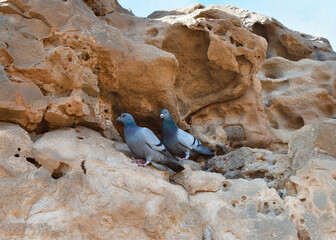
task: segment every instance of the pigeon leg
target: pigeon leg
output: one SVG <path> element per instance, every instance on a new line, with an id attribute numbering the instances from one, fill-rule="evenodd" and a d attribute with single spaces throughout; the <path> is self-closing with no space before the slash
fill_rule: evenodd
<path id="1" fill-rule="evenodd" d="M 138 163 L 138 166 L 146 167 L 151 161 L 151 159 L 147 158 L 145 163 L 144 164 L 140 163 Z"/>
<path id="2" fill-rule="evenodd" d="M 135 162 L 139 164 L 140 163 L 142 163 L 142 160 L 140 159 L 135 159 L 133 156 L 132 159 L 133 164 Z"/>
<path id="3" fill-rule="evenodd" d="M 146 167 L 149 163 L 147 162 L 143 164 L 142 163 L 138 163 L 138 166 Z"/>
<path id="4" fill-rule="evenodd" d="M 180 162 L 182 160 L 188 160 L 190 155 L 188 150 L 185 154 L 186 156 L 183 158 L 179 158 Z"/>

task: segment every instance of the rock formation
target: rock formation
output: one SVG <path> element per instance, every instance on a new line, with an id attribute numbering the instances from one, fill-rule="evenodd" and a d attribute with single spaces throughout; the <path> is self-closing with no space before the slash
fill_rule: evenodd
<path id="1" fill-rule="evenodd" d="M 332 239 L 336 236 L 335 199 L 336 176 L 335 141 L 329 138 L 336 135 L 336 120 L 330 120 L 305 127 L 294 134 L 289 146 L 289 154 L 273 154 L 269 151 L 247 148 L 236 151 L 208 162 L 211 171 L 219 172 L 223 171 L 224 175 L 197 170 L 193 171 L 186 165 L 186 170 L 169 178 L 168 173 L 159 171 L 152 167 L 140 168 L 130 162 L 131 153 L 124 144 L 108 140 L 95 131 L 82 127 L 51 131 L 40 136 L 32 141 L 27 132 L 17 125 L 6 123 L 0 123 L 0 137 L 2 144 L 0 159 L 1 220 L 0 227 L 2 239 L 177 239 L 239 239 Z"/>
<path id="2" fill-rule="evenodd" d="M 203 6 L 197 3 L 182 9 L 158 11 L 145 18 L 136 17 L 130 10 L 122 8 L 116 0 L 2 0 L 0 6 L 0 239 L 245 239 L 315 239 L 336 239 L 336 119 L 336 56 L 327 40 L 290 30 L 273 18 L 226 5 Z M 196 136 L 208 147 L 216 150 L 216 157 L 183 162 L 186 170 L 174 175 L 150 167 L 141 168 L 131 162 L 132 155 L 122 140 L 121 125 L 114 125 L 114 119 L 124 112 L 131 112 L 139 125 L 149 127 L 159 135 L 160 124 L 159 113 L 162 108 L 168 108 L 179 126 Z"/>

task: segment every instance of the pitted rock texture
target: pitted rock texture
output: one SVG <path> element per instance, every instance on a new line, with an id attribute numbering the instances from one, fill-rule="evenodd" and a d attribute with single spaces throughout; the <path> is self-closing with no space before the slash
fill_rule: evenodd
<path id="1" fill-rule="evenodd" d="M 1 120 L 16 122 L 30 131 L 41 128 L 48 130 L 57 127 L 69 126 L 76 123 L 104 131 L 111 127 L 111 121 L 118 115 L 125 111 L 133 113 L 141 122 L 152 120 L 158 117 L 159 111 L 164 107 L 169 107 L 172 112 L 177 112 L 176 99 L 174 89 L 175 71 L 177 64 L 175 57 L 171 54 L 149 45 L 135 42 L 124 37 L 120 31 L 100 20 L 84 2 L 79 0 L 71 1 L 42 1 L 38 0 L 24 1 L 13 1 L 0 2 L 1 22 L 0 26 L 1 76 L 2 89 L 18 89 L 17 93 L 9 92 L 11 97 L 1 94 L 1 101 Z M 28 101 L 26 96 L 28 91 L 34 92 Z M 74 111 L 67 111 L 64 106 L 71 107 Z M 3 84 L 10 81 L 9 86 Z"/>
<path id="2" fill-rule="evenodd" d="M 316 61 L 308 59 L 304 59 L 297 62 L 290 61 L 279 57 L 268 59 L 257 76 L 261 81 L 262 85 L 263 97 L 266 112 L 268 117 L 268 121 L 271 125 L 272 131 L 276 142 L 288 143 L 293 131 L 310 124 L 321 119 L 331 119 L 336 118 L 336 61 Z"/>
<path id="3" fill-rule="evenodd" d="M 291 62 L 275 56 L 296 60 L 304 58 L 322 60 L 313 56 L 324 55 L 324 60 L 331 59 L 334 53 L 326 41 L 308 40 L 300 35 L 298 42 L 304 42 L 303 47 L 314 46 L 313 52 L 295 57 L 289 57 L 290 48 L 303 52 L 294 44 L 286 47 L 287 56 L 277 45 L 284 35 L 294 38 L 296 33 L 284 27 L 274 19 L 233 7 L 213 5 L 206 8 L 198 3 L 186 8 L 153 13 L 149 18 L 139 18 L 120 6 L 117 1 L 74 1 L 7 0 L 0 3 L 1 22 L 0 61 L 1 94 L 0 99 L 0 120 L 18 123 L 27 130 L 42 133 L 55 128 L 82 125 L 99 131 L 109 138 L 120 139 L 121 125 L 113 127 L 113 120 L 123 112 L 129 112 L 134 116 L 138 124 L 149 127 L 159 134 L 160 124 L 158 116 L 162 108 L 168 108 L 181 128 L 188 130 L 199 138 L 208 146 L 221 153 L 243 146 L 263 148 L 274 150 L 285 149 L 293 131 L 318 119 L 334 117 L 335 75 L 333 61 L 312 61 L 304 60 L 292 63 L 298 67 L 291 67 L 291 75 L 306 75 L 318 83 L 316 91 L 303 94 L 298 91 L 291 91 L 292 98 L 278 96 L 273 87 L 266 86 L 272 77 L 280 81 L 276 72 L 287 73 Z M 290 81 L 291 89 L 309 88 L 304 79 Z M 268 29 L 267 36 L 254 31 L 261 24 L 278 26 Z M 288 90 L 280 88 L 286 95 Z M 267 105 L 274 98 L 272 106 Z M 314 72 L 309 69 L 314 64 Z M 267 54 L 269 59 L 264 64 Z M 306 70 L 302 71 L 302 63 Z M 315 107 L 305 107 L 309 104 Z"/>
<path id="4" fill-rule="evenodd" d="M 240 18 L 246 28 L 256 34 L 265 38 L 268 43 L 267 54 L 267 58 L 279 56 L 293 61 L 297 61 L 306 58 L 322 61 L 329 60 L 336 60 L 336 55 L 327 39 L 321 37 L 313 36 L 289 29 L 274 18 L 229 5 L 214 5 L 207 7 L 211 9 L 218 9 Z"/>
<path id="5" fill-rule="evenodd" d="M 0 123 L 0 189 L 2 193 L 0 215 L 1 239 L 115 239 L 220 239 L 333 239 L 336 221 L 334 209 L 336 205 L 336 160 L 333 156 L 333 142 L 326 139 L 325 131 L 332 133 L 336 131 L 335 121 L 325 121 L 305 128 L 295 134 L 291 141 L 288 157 L 260 149 L 243 148 L 224 156 L 231 159 L 230 164 L 223 164 L 228 168 L 225 179 L 221 174 L 197 170 L 193 171 L 185 164 L 186 170 L 171 176 L 150 166 L 145 168 L 139 167 L 130 160 L 131 153 L 124 144 L 106 139 L 97 132 L 84 127 L 71 128 L 51 131 L 31 139 L 27 132 L 17 125 L 6 123 Z M 273 175 L 270 179 L 250 173 L 263 170 Z M 232 177 L 234 166 L 243 166 L 240 174 L 242 178 Z M 220 165 L 213 163 L 213 170 Z M 215 157 L 216 162 L 225 161 Z M 304 141 L 301 137 L 308 133 Z"/>
<path id="6" fill-rule="evenodd" d="M 306 35 L 288 29 L 274 19 L 229 6 L 203 6 L 195 3 L 187 8 L 155 12 L 147 18 L 139 18 L 120 6 L 116 0 L 69 0 L 65 1 L 45 0 L 2 0 L 0 4 L 0 122 L 0 239 L 207 239 L 267 240 L 272 239 L 335 239 L 336 225 L 336 164 L 335 140 L 336 133 L 335 112 L 336 75 L 335 56 L 327 40 Z M 196 162 L 184 160 L 185 171 L 175 174 L 160 171 L 151 166 L 141 168 L 131 161 L 132 155 L 126 145 L 109 139 L 120 139 L 121 125 L 114 127 L 113 120 L 123 112 L 131 112 L 139 125 L 148 127 L 158 133 L 160 128 L 159 111 L 163 108 L 169 109 L 178 124 L 216 151 L 216 156 Z"/>
<path id="7" fill-rule="evenodd" d="M 126 36 L 138 41 L 153 45 L 175 55 L 179 63 L 176 75 L 175 88 L 181 120 L 185 120 L 190 115 L 200 109 L 214 103 L 231 100 L 242 96 L 248 89 L 265 59 L 266 43 L 265 39 L 251 33 L 242 27 L 242 23 L 238 18 L 219 10 L 196 7 L 186 13 L 154 19 L 138 18 L 118 12 L 114 12 L 103 17 L 106 22 L 120 29 Z"/>
<path id="8" fill-rule="evenodd" d="M 312 123 L 312 121 L 303 120 L 300 116 L 280 116 L 286 114 L 286 110 L 278 113 L 279 119 L 270 112 L 267 103 L 270 98 L 277 98 L 277 92 L 272 89 L 265 88 L 265 80 L 275 72 L 282 72 L 289 77 L 288 68 L 289 64 L 280 64 L 280 61 L 291 63 L 288 59 L 295 60 L 310 58 L 315 60 L 301 60 L 297 68 L 291 66 L 292 71 L 290 75 L 306 75 L 316 81 L 325 83 L 318 84 L 318 88 L 323 88 L 330 95 L 318 91 L 303 104 L 292 104 L 293 101 L 304 102 L 303 95 L 298 91 L 292 92 L 293 97 L 288 100 L 285 104 L 292 108 L 291 112 L 307 111 L 307 118 L 309 109 L 318 108 L 316 112 L 323 111 L 317 115 L 311 114 L 310 119 L 333 118 L 334 99 L 332 94 L 335 90 L 335 67 L 332 61 L 323 62 L 318 60 L 333 60 L 336 55 L 332 50 L 327 40 L 298 33 L 287 28 L 273 18 L 268 17 L 230 6 L 220 5 L 214 5 L 207 7 L 197 4 L 186 8 L 154 12 L 146 19 L 133 16 L 115 11 L 102 17 L 107 23 L 120 29 L 124 35 L 134 40 L 150 44 L 174 54 L 179 63 L 176 76 L 175 88 L 180 116 L 172 114 L 182 129 L 187 129 L 208 145 L 220 152 L 226 149 L 234 149 L 240 146 L 259 147 L 266 147 L 273 150 L 285 150 L 293 130 Z M 301 88 L 304 84 L 307 89 L 317 88 L 303 81 L 292 81 L 290 89 Z M 260 24 L 263 28 L 269 25 L 267 37 L 256 30 Z M 255 77 L 255 70 L 258 71 L 265 58 L 261 52 L 266 50 L 268 60 Z M 246 29 L 255 34 L 263 37 L 267 42 L 267 49 L 263 41 L 247 33 Z M 263 74 L 268 65 L 275 61 L 274 65 L 270 66 L 266 78 Z M 276 125 L 282 118 L 290 123 Z M 246 77 L 229 74 L 237 71 Z M 245 56 L 248 61 L 241 61 L 241 56 Z M 307 68 L 302 69 L 301 62 L 306 64 Z M 306 107 L 314 100 L 313 107 Z M 232 86 L 236 81 L 240 81 L 239 85 Z M 230 130 L 239 128 L 239 133 Z M 313 71 L 309 70 L 311 65 L 315 66 Z M 238 79 L 249 79 L 245 83 Z M 287 93 L 287 89 L 279 87 L 283 91 Z M 301 44 L 292 43 L 293 39 Z M 314 49 L 307 53 L 306 49 Z M 228 96 L 226 90 L 231 91 Z M 322 97 L 325 101 L 319 101 Z M 218 67 L 213 68 L 214 64 Z"/>

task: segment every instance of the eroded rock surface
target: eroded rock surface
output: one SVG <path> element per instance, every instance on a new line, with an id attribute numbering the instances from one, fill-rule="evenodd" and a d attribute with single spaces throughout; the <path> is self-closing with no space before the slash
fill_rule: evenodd
<path id="1" fill-rule="evenodd" d="M 268 59 L 261 70 L 257 75 L 262 84 L 263 98 L 265 109 L 275 137 L 274 142 L 288 143 L 293 131 L 310 124 L 321 119 L 331 119 L 336 118 L 336 61 L 316 61 L 308 59 L 301 60 L 297 62 L 293 62 L 282 58 L 277 58 Z"/>
<path id="2" fill-rule="evenodd" d="M 225 168 L 224 175 L 197 170 L 193 171 L 185 164 L 186 170 L 171 176 L 150 166 L 145 168 L 139 167 L 130 160 L 131 153 L 124 144 L 108 140 L 95 131 L 82 127 L 51 131 L 31 139 L 27 132 L 17 125 L 6 123 L 0 123 L 0 139 L 2 144 L 0 150 L 0 189 L 2 193 L 0 214 L 1 218 L 1 239 L 28 239 L 51 238 L 71 239 L 78 238 L 105 239 L 115 238 L 122 239 L 136 238 L 147 239 L 300 239 L 333 239 L 336 220 L 334 209 L 336 205 L 336 160 L 333 156 L 335 143 L 328 140 L 325 131 L 331 134 L 336 131 L 335 121 L 325 121 L 305 128 L 295 134 L 291 141 L 288 156 L 259 149 L 242 148 L 226 155 L 222 159 L 216 157 L 207 164 L 213 166 L 209 170 L 219 172 Z M 307 134 L 305 143 L 302 139 L 303 134 Z M 261 171 L 265 176 L 258 175 Z"/>
<path id="3" fill-rule="evenodd" d="M 75 123 L 106 131 L 111 125 L 107 124 L 106 119 L 110 121 L 117 115 L 125 111 L 133 113 L 141 122 L 152 120 L 158 116 L 160 110 L 164 107 L 169 107 L 172 112 L 177 112 L 175 91 L 173 91 L 177 61 L 173 55 L 150 45 L 135 42 L 124 37 L 119 30 L 101 21 L 83 1 L 47 1 L 33 0 L 31 1 L 4 1 L 0 2 L 1 24 L 0 30 L 1 72 L 1 82 L 8 82 L 9 86 L 1 85 L 2 89 L 8 89 L 11 97 L 1 94 L 1 98 L 5 99 L 2 107 L 1 120 L 16 122 L 27 129 L 32 130 L 39 128 L 47 129 L 71 125 Z M 64 109 L 63 105 L 68 105 L 73 108 L 81 108 L 75 113 Z M 124 12 L 116 2 L 108 7 Z M 28 87 L 34 93 L 27 102 Z M 95 2 L 102 8 L 108 1 Z M 15 99 L 15 94 L 12 89 L 19 89 Z"/>
<path id="4" fill-rule="evenodd" d="M 272 18 L 229 6 L 205 6 L 194 4 L 186 8 L 154 12 L 147 18 L 139 18 L 120 6 L 116 0 L 63 1 L 43 0 L 6 0 L 0 2 L 0 122 L 0 168 L 0 239 L 238 239 L 243 240 L 268 239 L 336 239 L 336 164 L 335 140 L 336 132 L 336 74 L 335 55 L 326 39 L 314 37 L 290 30 Z M 185 171 L 175 174 L 159 171 L 151 166 L 141 168 L 131 162 L 132 155 L 125 144 L 106 139 L 120 139 L 121 126 L 114 127 L 113 120 L 123 112 L 131 112 L 139 125 L 146 126 L 158 133 L 160 125 L 159 112 L 162 108 L 168 108 L 179 125 L 201 140 L 206 146 L 216 150 L 216 157 L 195 162 L 188 160 L 183 161 Z"/>
<path id="5" fill-rule="evenodd" d="M 267 58 L 279 56 L 293 61 L 297 61 L 306 58 L 323 61 L 328 60 L 336 60 L 336 55 L 327 39 L 320 37 L 313 36 L 289 29 L 274 18 L 229 5 L 213 5 L 208 7 L 211 9 L 218 9 L 233 15 L 241 19 L 245 27 L 254 33 L 265 38 L 268 43 L 267 54 Z"/>

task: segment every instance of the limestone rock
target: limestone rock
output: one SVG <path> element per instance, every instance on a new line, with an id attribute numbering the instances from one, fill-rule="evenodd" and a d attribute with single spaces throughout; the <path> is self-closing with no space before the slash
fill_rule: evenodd
<path id="1" fill-rule="evenodd" d="M 47 96 L 53 100 L 36 109 L 24 108 L 19 105 L 15 108 L 20 110 L 22 116 L 35 114 L 29 118 L 35 118 L 29 121 L 18 119 L 23 117 L 16 116 L 17 120 L 13 120 L 11 110 L 5 110 L 2 120 L 19 122 L 26 129 L 35 130 L 39 124 L 46 130 L 51 128 L 67 126 L 77 123 L 99 129 L 104 132 L 110 127 L 115 117 L 123 112 L 131 112 L 140 123 L 151 122 L 158 117 L 159 111 L 164 107 L 170 108 L 173 113 L 177 112 L 176 98 L 174 90 L 175 72 L 177 65 L 176 58 L 171 54 L 149 45 L 127 39 L 123 36 L 119 30 L 98 19 L 91 9 L 82 0 L 68 1 L 43 1 L 39 0 L 28 1 L 1 1 L 0 6 L 0 11 L 2 15 L 0 31 L 0 62 L 7 77 L 13 84 L 18 83 L 31 86 L 42 93 L 36 93 L 33 99 L 38 99 L 42 103 Z M 76 120 L 69 113 L 65 113 L 59 109 L 67 97 L 71 97 L 72 91 L 81 91 L 93 98 L 91 102 L 84 103 L 96 114 L 83 115 Z M 86 3 L 100 13 L 105 14 L 112 11 L 125 12 L 116 1 L 90 1 Z M 56 113 L 52 117 L 49 113 Z"/>
<path id="2" fill-rule="evenodd" d="M 79 239 L 83 238 L 106 239 L 116 238 L 121 239 L 177 239 L 198 239 L 202 234 L 199 221 L 196 213 L 192 211 L 188 201 L 188 193 L 180 186 L 169 183 L 167 173 L 158 171 L 154 167 L 140 168 L 121 152 L 116 150 L 117 144 L 105 138 L 101 137 L 99 133 L 89 129 L 83 128 L 56 130 L 43 135 L 34 144 L 30 139 L 26 131 L 13 124 L 0 124 L 0 136 L 2 144 L 0 158 L 0 189 L 2 193 L 0 215 L 2 220 L 0 225 L 1 233 L 1 239 L 37 239 L 42 238 Z"/>
<path id="3" fill-rule="evenodd" d="M 292 163 L 292 168 L 296 170 L 301 168 L 315 159 L 328 160 L 335 160 L 336 156 L 335 152 L 335 148 L 336 120 L 325 120 L 327 121 L 317 122 L 311 126 L 307 126 L 301 129 L 294 134 L 289 144 L 289 150 L 288 154 L 290 159 Z"/>
<path id="4" fill-rule="evenodd" d="M 155 12 L 147 18 L 139 18 L 120 6 L 116 0 L 61 1 L 45 0 L 6 0 L 0 2 L 0 121 L 0 159 L 0 239 L 16 239 L 252 239 L 336 239 L 336 205 L 336 121 L 335 55 L 326 39 L 314 37 L 289 30 L 275 19 L 229 6 L 204 6 L 195 4 L 183 9 L 175 9 Z M 132 154 L 125 144 L 107 139 L 121 139 L 112 121 L 123 112 L 131 112 L 138 124 L 159 131 L 159 110 L 168 108 L 179 125 L 201 140 L 207 146 L 216 150 L 217 155 L 202 162 L 183 161 L 186 170 L 175 175 L 160 171 L 151 166 L 142 169 L 131 161 Z"/>
<path id="5" fill-rule="evenodd" d="M 336 60 L 336 55 L 327 39 L 306 34 L 289 29 L 274 18 L 229 5 L 214 5 L 207 7 L 211 9 L 218 9 L 233 15 L 241 19 L 245 27 L 254 33 L 265 38 L 268 43 L 267 54 L 267 58 L 279 56 L 293 61 L 297 61 L 306 58 L 323 61 L 328 60 Z"/>
<path id="6" fill-rule="evenodd" d="M 195 113 L 190 116 L 191 132 L 200 139 L 209 142 L 213 146 L 222 145 L 226 143 L 227 148 L 230 150 L 243 146 L 262 148 L 270 145 L 274 139 L 273 131 L 268 121 L 261 94 L 262 86 L 259 79 L 254 78 L 249 89 L 244 95 L 237 99 L 220 103 L 216 103 L 206 107 Z M 239 132 L 234 135 L 233 131 L 229 131 L 234 127 L 235 129 L 239 128 Z"/>
<path id="7" fill-rule="evenodd" d="M 262 38 L 251 33 L 242 27 L 242 23 L 238 18 L 219 10 L 200 8 L 196 5 L 183 12 L 179 10 L 173 11 L 174 15 L 157 15 L 155 19 L 145 19 L 114 12 L 103 17 L 106 22 L 118 28 L 128 37 L 134 40 L 153 45 L 175 55 L 179 64 L 176 75 L 175 89 L 181 120 L 188 120 L 189 116 L 203 107 L 219 102 L 231 100 L 242 96 L 248 89 L 265 58 L 266 41 Z"/>
<path id="8" fill-rule="evenodd" d="M 279 196 L 274 189 L 268 189 L 265 182 L 259 179 L 249 181 L 241 179 L 225 181 L 223 190 L 213 193 L 203 193 L 190 196 L 190 203 L 196 209 L 198 209 L 201 219 L 207 227 L 206 230 L 208 235 L 211 235 L 212 239 L 290 239 L 297 239 L 297 230 L 291 223 L 289 219 L 289 215 L 286 211 L 284 202 Z"/>
<path id="9" fill-rule="evenodd" d="M 22 82 L 24 83 L 11 82 L 7 77 L 1 66 L 0 67 L 0 120 L 4 121 L 8 121 L 18 123 L 22 126 L 29 130 L 32 130 L 36 129 L 37 125 L 42 121 L 45 110 L 51 100 L 48 97 L 44 96 L 40 89 L 36 85 L 29 83 Z"/>
<path id="10" fill-rule="evenodd" d="M 116 11 L 121 12 L 127 14 L 132 14 L 131 11 L 126 9 L 122 8 L 116 0 L 85 0 L 84 2 L 90 7 L 97 16 L 103 16 L 111 12 Z"/>
<path id="11" fill-rule="evenodd" d="M 254 149 L 243 147 L 226 154 L 213 157 L 214 158 L 209 159 L 203 167 L 204 170 L 224 174 L 222 175 L 228 179 L 233 179 L 242 178 L 250 180 L 257 178 L 264 179 L 268 186 L 281 191 L 285 188 L 285 185 L 288 181 L 289 177 L 293 174 L 290 168 L 291 166 L 291 162 L 286 154 L 279 154 L 263 149 Z"/>
<path id="12" fill-rule="evenodd" d="M 289 145 L 289 156 L 292 162 L 292 167 L 297 173 L 290 178 L 290 182 L 287 183 L 287 191 L 290 196 L 285 198 L 291 215 L 291 221 L 298 228 L 300 238 L 320 239 L 332 239 L 336 237 L 334 229 L 336 221 L 335 212 L 330 209 L 334 209 L 336 204 L 335 192 L 336 186 L 336 162 L 334 149 L 335 143 L 335 133 L 336 129 L 335 120 L 331 120 L 315 123 L 311 126 L 305 127 L 294 134 Z"/>
<path id="13" fill-rule="evenodd" d="M 336 114 L 336 104 L 335 95 L 336 91 L 335 84 L 336 63 L 333 61 L 325 61 L 323 62 L 306 59 L 294 62 L 281 58 L 273 58 L 267 60 L 262 69 L 257 76 L 261 79 L 263 90 L 263 99 L 268 119 L 272 127 L 277 142 L 288 143 L 291 135 L 293 131 L 320 119 L 335 118 Z"/>
<path id="14" fill-rule="evenodd" d="M 122 239 L 136 238 L 149 239 L 262 239 L 299 239 L 304 238 L 317 239 L 321 236 L 325 239 L 333 239 L 335 218 L 333 210 L 336 204 L 335 197 L 336 159 L 326 154 L 333 154 L 332 141 L 328 141 L 327 132 L 333 133 L 335 122 L 330 120 L 300 130 L 292 140 L 288 158 L 265 150 L 245 148 L 229 153 L 225 157 L 230 157 L 230 164 L 221 164 L 226 167 L 225 175 L 229 176 L 236 167 L 241 169 L 239 174 L 246 179 L 226 179 L 220 174 L 201 171 L 193 171 L 186 165 L 186 170 L 172 176 L 170 183 L 168 173 L 159 171 L 153 167 L 140 168 L 131 162 L 130 153 L 125 144 L 114 142 L 102 137 L 98 132 L 82 127 L 55 130 L 36 137 L 33 142 L 26 131 L 16 125 L 8 123 L 0 123 L 0 139 L 2 143 L 0 150 L 0 189 L 2 193 L 0 215 L 2 220 L 0 226 L 2 239 L 31 239 L 42 238 L 78 239 L 82 238 L 105 239 L 115 238 Z M 301 162 L 301 167 L 291 170 L 291 156 L 302 157 L 302 153 L 293 146 L 308 152 L 309 161 Z M 301 147 L 303 132 L 307 129 L 311 131 L 308 135 L 312 144 Z M 266 169 L 270 178 L 265 178 L 255 173 Z M 284 187 L 286 191 L 281 197 L 278 190 Z M 321 151 L 320 155 L 314 155 L 313 151 Z M 219 161 L 224 161 L 218 157 L 214 157 Z"/>
<path id="15" fill-rule="evenodd" d="M 187 190 L 189 194 L 194 194 L 198 192 L 216 192 L 221 188 L 223 183 L 226 179 L 221 175 L 216 173 L 212 173 L 200 171 L 192 171 L 189 167 L 182 172 L 174 175 L 172 178 L 173 181 L 183 186 Z"/>

